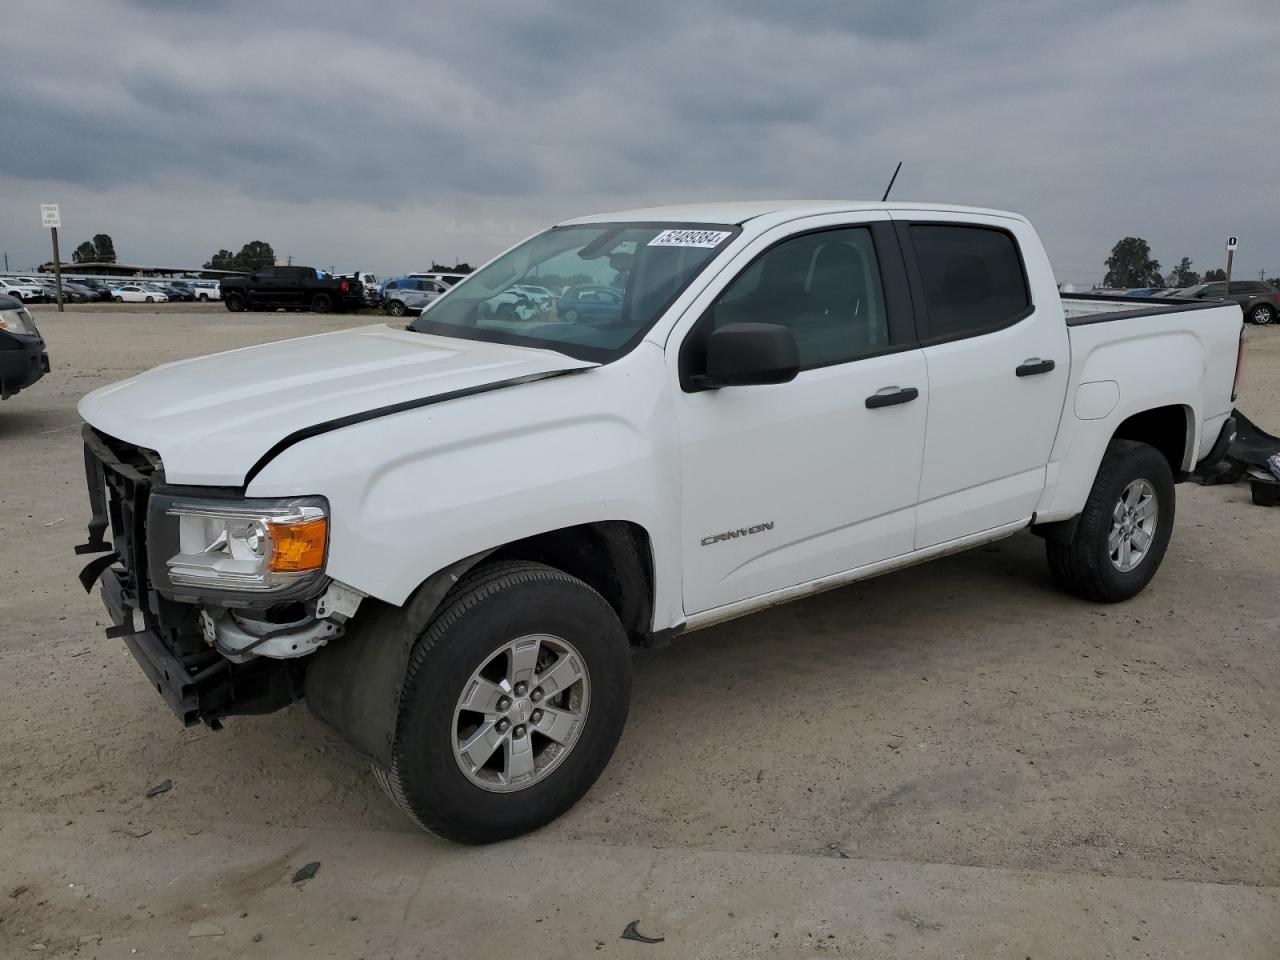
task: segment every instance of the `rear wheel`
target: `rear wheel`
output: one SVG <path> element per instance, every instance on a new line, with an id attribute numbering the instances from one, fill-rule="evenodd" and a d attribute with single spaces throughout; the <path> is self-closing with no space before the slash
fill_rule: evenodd
<path id="1" fill-rule="evenodd" d="M 332 300 L 327 294 L 317 294 L 312 298 L 310 307 L 313 312 L 320 313 L 327 313 L 331 312 L 333 307 Z"/>
<path id="2" fill-rule="evenodd" d="M 1249 312 L 1249 320 L 1256 325 L 1266 325 L 1272 323 L 1275 318 L 1275 310 L 1267 304 L 1258 304 Z"/>
<path id="3" fill-rule="evenodd" d="M 403 629 L 421 631 L 413 651 L 402 690 L 391 767 L 373 771 L 390 796 L 419 825 L 447 839 L 465 843 L 486 843 L 517 836 L 546 824 L 570 808 L 594 783 L 613 753 L 622 732 L 630 699 L 631 669 L 628 639 L 616 615 L 603 598 L 585 583 L 551 567 L 529 562 L 506 562 L 483 566 L 461 581 L 427 625 L 415 625 L 406 613 Z"/>
<path id="4" fill-rule="evenodd" d="M 1129 440 L 1113 440 L 1108 446 L 1092 490 L 1069 541 L 1047 541 L 1048 560 L 1053 577 L 1064 589 L 1083 598 L 1101 602 L 1119 602 L 1136 596 L 1149 583 L 1162 562 L 1172 532 L 1175 508 L 1173 475 L 1169 463 L 1159 451 L 1149 445 Z"/>
<path id="5" fill-rule="evenodd" d="M 198 297 L 200 302 L 209 302 L 209 297 L 206 293 L 201 293 Z"/>
<path id="6" fill-rule="evenodd" d="M 245 298 L 241 294 L 232 292 L 228 294 L 224 299 L 224 303 L 227 309 L 232 312 L 240 312 L 245 310 L 246 304 Z"/>

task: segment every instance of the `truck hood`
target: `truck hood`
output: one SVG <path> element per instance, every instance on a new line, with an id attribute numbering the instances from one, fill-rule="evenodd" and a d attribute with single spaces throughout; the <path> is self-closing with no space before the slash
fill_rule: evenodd
<path id="1" fill-rule="evenodd" d="M 83 419 L 101 432 L 160 453 L 168 483 L 239 487 L 262 456 L 290 435 L 336 420 L 463 391 L 483 389 L 509 381 L 596 366 L 552 351 L 421 334 L 379 325 L 272 343 L 167 364 L 87 394 L 77 406 Z"/>

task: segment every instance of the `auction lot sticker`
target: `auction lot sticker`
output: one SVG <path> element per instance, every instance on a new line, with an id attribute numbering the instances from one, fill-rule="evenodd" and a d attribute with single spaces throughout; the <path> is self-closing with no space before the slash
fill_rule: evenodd
<path id="1" fill-rule="evenodd" d="M 648 246 L 664 246 L 710 248 L 716 247 L 732 234 L 728 231 L 677 229 L 669 229 L 663 231 L 649 241 Z"/>

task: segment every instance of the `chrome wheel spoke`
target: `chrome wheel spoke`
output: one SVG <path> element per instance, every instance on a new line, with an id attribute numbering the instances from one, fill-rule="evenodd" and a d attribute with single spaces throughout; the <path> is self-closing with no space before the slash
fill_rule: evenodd
<path id="1" fill-rule="evenodd" d="M 1142 489 L 1138 482 L 1135 482 L 1126 489 L 1123 500 L 1125 508 L 1129 510 L 1134 509 L 1137 505 L 1142 493 Z"/>
<path id="2" fill-rule="evenodd" d="M 1123 535 L 1121 528 L 1114 525 L 1108 536 L 1107 544 L 1109 553 L 1114 557 L 1120 545 Z"/>
<path id="3" fill-rule="evenodd" d="M 458 751 L 470 764 L 473 770 L 478 770 L 487 762 L 502 743 L 504 736 L 498 732 L 493 722 L 485 722 L 464 742 L 459 744 Z"/>
<path id="4" fill-rule="evenodd" d="M 1133 547 L 1137 549 L 1141 554 L 1145 554 L 1153 539 L 1152 535 L 1142 528 L 1136 528 L 1133 533 L 1131 540 Z"/>
<path id="5" fill-rule="evenodd" d="M 508 740 L 506 751 L 506 762 L 504 770 L 504 778 L 508 784 L 519 778 L 527 778 L 535 772 L 535 761 L 533 747 L 531 738 L 527 734 L 521 738 L 513 737 Z"/>
<path id="6" fill-rule="evenodd" d="M 1131 542 L 1127 539 L 1123 539 L 1120 544 L 1118 557 L 1122 570 L 1128 570 L 1131 564 Z"/>
<path id="7" fill-rule="evenodd" d="M 573 736 L 580 717 L 566 710 L 551 708 L 543 708 L 540 721 L 533 726 L 537 731 L 555 742 L 563 745 L 570 742 Z"/>
<path id="8" fill-rule="evenodd" d="M 1154 497 L 1148 496 L 1139 504 L 1136 510 L 1136 515 L 1137 519 L 1142 520 L 1150 519 L 1154 516 L 1156 509 L 1156 502 Z"/>
<path id="9" fill-rule="evenodd" d="M 547 671 L 537 678 L 536 683 L 546 697 L 552 697 L 565 690 L 580 680 L 583 675 L 581 664 L 575 656 L 563 656 Z"/>
<path id="10" fill-rule="evenodd" d="M 501 699 L 508 696 L 508 692 L 501 686 L 482 677 L 474 677 L 463 694 L 460 704 L 460 709 L 477 712 L 492 716 L 498 713 L 498 704 Z"/>
<path id="11" fill-rule="evenodd" d="M 529 683 L 532 679 L 541 647 L 541 638 L 536 636 L 522 639 L 511 645 L 507 677 L 508 683 L 513 689 L 518 682 Z"/>

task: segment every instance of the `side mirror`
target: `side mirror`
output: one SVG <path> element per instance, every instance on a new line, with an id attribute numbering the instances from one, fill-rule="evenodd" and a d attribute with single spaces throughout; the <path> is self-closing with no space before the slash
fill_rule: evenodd
<path id="1" fill-rule="evenodd" d="M 776 324 L 740 322 L 727 324 L 713 331 L 707 339 L 705 373 L 691 378 L 692 385 L 703 390 L 731 386 L 774 384 L 789 382 L 797 376 L 800 366 L 797 344 L 790 328 Z"/>

